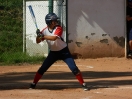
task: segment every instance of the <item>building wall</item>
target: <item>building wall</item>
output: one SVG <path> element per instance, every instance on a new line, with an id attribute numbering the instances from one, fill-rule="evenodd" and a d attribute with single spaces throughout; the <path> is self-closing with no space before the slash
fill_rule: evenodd
<path id="1" fill-rule="evenodd" d="M 68 45 L 70 49 L 71 53 L 78 57 L 87 58 L 110 57 L 120 57 L 125 56 L 125 0 L 68 0 Z"/>

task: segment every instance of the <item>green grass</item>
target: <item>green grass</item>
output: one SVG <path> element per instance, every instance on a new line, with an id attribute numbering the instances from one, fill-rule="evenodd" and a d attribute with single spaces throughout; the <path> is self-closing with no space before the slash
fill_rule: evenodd
<path id="1" fill-rule="evenodd" d="M 31 64 L 42 63 L 45 58 L 46 57 L 40 56 L 30 56 L 21 52 L 16 52 L 14 53 L 4 53 L 1 55 L 0 56 L 0 65 L 10 65 L 14 64 L 27 63 Z"/>
<path id="2" fill-rule="evenodd" d="M 0 66 L 3 65 L 7 65 L 25 63 L 32 63 L 30 64 L 38 63 L 42 62 L 44 59 L 44 57 L 40 56 L 30 56 L 24 53 L 23 52 L 23 0 L 0 0 Z"/>

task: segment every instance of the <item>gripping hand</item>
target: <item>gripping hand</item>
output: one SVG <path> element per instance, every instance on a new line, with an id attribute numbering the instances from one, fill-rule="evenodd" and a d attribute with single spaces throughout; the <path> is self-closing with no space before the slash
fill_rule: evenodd
<path id="1" fill-rule="evenodd" d="M 37 36 L 41 38 L 44 36 L 40 31 L 38 28 L 36 31 Z"/>

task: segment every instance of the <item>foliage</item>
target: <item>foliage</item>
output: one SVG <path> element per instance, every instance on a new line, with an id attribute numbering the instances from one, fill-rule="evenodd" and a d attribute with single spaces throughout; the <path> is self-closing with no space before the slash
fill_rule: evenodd
<path id="1" fill-rule="evenodd" d="M 0 20 L 1 18 L 0 23 L 1 23 L 0 26 L 0 54 L 4 53 L 5 52 L 11 52 L 18 51 L 22 51 L 22 47 L 23 43 L 22 38 L 23 33 L 22 31 L 23 27 L 22 23 L 23 25 L 22 18 L 22 4 L 23 6 L 22 0 L 2 0 L 0 4 Z"/>
<path id="2" fill-rule="evenodd" d="M 4 54 L 0 55 L 0 65 L 9 65 L 13 64 L 26 63 L 31 63 L 31 64 L 35 63 L 39 63 L 43 61 L 44 59 L 44 57 L 40 56 L 30 56 L 21 52 L 9 53 L 5 52 L 7 53 L 2 53 Z"/>
<path id="3" fill-rule="evenodd" d="M 23 48 L 23 0 L 0 0 L 0 31 L 0 64 L 12 64 L 16 63 L 29 62 L 29 63 L 38 61 L 41 58 L 39 57 L 32 57 L 23 53 L 22 54 Z"/>

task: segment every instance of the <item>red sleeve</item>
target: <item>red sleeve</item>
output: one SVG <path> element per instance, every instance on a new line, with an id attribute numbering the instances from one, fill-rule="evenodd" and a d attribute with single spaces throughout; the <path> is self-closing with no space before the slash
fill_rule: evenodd
<path id="1" fill-rule="evenodd" d="M 61 26 L 57 26 L 57 27 L 54 34 L 60 36 L 61 38 L 63 30 Z"/>

